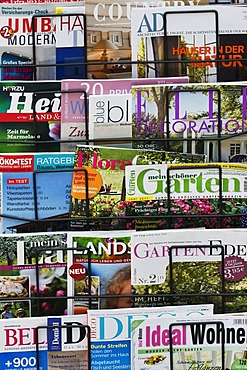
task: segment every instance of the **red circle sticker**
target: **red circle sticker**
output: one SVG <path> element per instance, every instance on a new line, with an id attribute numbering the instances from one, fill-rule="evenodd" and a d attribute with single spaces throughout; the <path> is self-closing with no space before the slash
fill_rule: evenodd
<path id="1" fill-rule="evenodd" d="M 76 263 L 72 265 L 71 266 L 69 269 L 69 275 L 74 279 L 82 279 L 86 276 L 86 272 L 87 272 L 85 267 L 81 264 Z"/>
<path id="2" fill-rule="evenodd" d="M 4 38 L 10 38 L 14 35 L 14 31 L 11 27 L 7 26 L 3 26 L 0 30 L 0 35 Z"/>
<path id="3" fill-rule="evenodd" d="M 243 279 L 247 274 L 247 265 L 246 261 L 242 258 L 238 256 L 229 256 L 224 259 L 224 276 L 226 281 L 233 282 L 237 282 Z M 222 276 L 222 263 L 220 263 L 219 267 L 219 271 Z"/>

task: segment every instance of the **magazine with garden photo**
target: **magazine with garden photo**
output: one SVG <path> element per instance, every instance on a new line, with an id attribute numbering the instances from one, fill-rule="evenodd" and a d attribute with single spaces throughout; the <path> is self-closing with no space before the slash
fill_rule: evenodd
<path id="1" fill-rule="evenodd" d="M 137 306 L 176 304 L 214 303 L 216 313 L 225 312 L 243 312 L 247 310 L 245 295 L 247 284 L 246 237 L 246 229 L 232 230 L 230 228 L 222 229 L 177 229 L 175 224 L 175 230 L 163 230 L 135 232 L 131 236 L 131 268 L 132 284 L 137 297 Z M 145 294 L 152 295 L 146 298 Z M 211 218 L 212 223 L 216 222 Z"/>
<path id="2" fill-rule="evenodd" d="M 76 232 L 68 232 L 68 273 L 67 277 L 68 283 L 68 295 L 75 298 L 68 300 L 68 314 L 86 314 L 88 309 L 117 308 L 120 294 L 131 294 L 130 271 L 130 231 L 118 231 Z M 121 301 L 121 305 L 126 305 L 131 307 L 131 297 L 123 297 Z M 126 284 L 122 281 L 126 278 Z"/>
<path id="3" fill-rule="evenodd" d="M 87 227 L 95 230 L 126 229 L 145 228 L 157 223 L 156 220 L 145 219 L 143 224 L 141 220 L 138 226 L 133 219 L 127 220 L 125 216 L 131 216 L 131 202 L 125 203 L 125 197 L 124 174 L 125 166 L 133 164 L 163 163 L 186 162 L 205 162 L 205 155 L 197 155 L 164 151 L 146 150 L 111 147 L 107 147 L 78 145 L 75 154 L 74 169 L 71 192 L 71 218 L 72 216 L 71 227 L 73 231 Z"/>
<path id="4" fill-rule="evenodd" d="M 126 166 L 125 171 L 126 195 L 125 200 L 134 202 L 139 215 L 143 207 L 143 213 L 147 212 L 146 205 L 147 201 L 150 207 L 154 207 L 158 201 L 160 209 L 156 212 L 160 217 L 164 216 L 163 222 L 169 227 L 205 227 L 209 228 L 226 227 L 246 227 L 246 172 L 247 166 L 243 163 L 223 163 L 185 164 L 181 164 Z"/>
<path id="5" fill-rule="evenodd" d="M 67 233 L 63 232 L 27 233 L 10 235 L 0 234 L 1 265 L 0 278 L 0 300 L 1 318 L 12 318 L 62 315 L 66 314 L 67 306 L 67 244 Z"/>

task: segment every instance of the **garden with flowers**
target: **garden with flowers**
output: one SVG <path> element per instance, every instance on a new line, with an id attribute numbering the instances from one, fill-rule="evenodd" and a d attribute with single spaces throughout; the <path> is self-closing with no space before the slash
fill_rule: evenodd
<path id="1" fill-rule="evenodd" d="M 93 224 L 95 229 L 103 229 L 107 230 L 120 229 L 138 230 L 153 229 L 174 229 L 199 227 L 212 228 L 232 228 L 247 227 L 247 206 L 246 199 L 222 199 L 221 203 L 218 199 L 172 199 L 168 205 L 167 200 L 143 201 L 128 202 L 120 200 L 116 200 L 114 196 L 106 195 L 99 195 L 90 202 L 90 215 L 96 219 Z"/>
<path id="2" fill-rule="evenodd" d="M 221 201 L 218 199 L 173 199 L 168 204 L 167 200 L 160 200 L 140 202 L 125 202 L 127 216 L 138 216 L 138 220 L 134 218 L 125 225 L 130 229 L 142 229 L 146 228 L 164 229 L 171 228 L 175 229 L 200 227 L 211 228 L 232 228 L 247 227 L 247 206 L 246 199 L 222 199 Z"/>

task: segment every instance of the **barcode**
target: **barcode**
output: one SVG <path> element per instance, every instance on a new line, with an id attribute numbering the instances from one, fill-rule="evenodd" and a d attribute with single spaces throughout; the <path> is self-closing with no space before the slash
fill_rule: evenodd
<path id="1" fill-rule="evenodd" d="M 234 325 L 247 325 L 247 319 L 239 318 L 241 319 L 234 319 L 233 322 Z"/>
<path id="2" fill-rule="evenodd" d="M 244 192 L 246 192 L 247 190 L 247 181 L 244 181 Z"/>

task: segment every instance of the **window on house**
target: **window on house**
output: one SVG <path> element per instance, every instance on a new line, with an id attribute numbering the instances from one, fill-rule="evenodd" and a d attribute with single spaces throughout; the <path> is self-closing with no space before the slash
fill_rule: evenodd
<path id="1" fill-rule="evenodd" d="M 93 43 L 97 43 L 97 35 L 91 35 L 91 42 Z"/>
<path id="2" fill-rule="evenodd" d="M 112 38 L 112 42 L 115 43 L 119 43 L 120 42 L 119 37 L 119 35 L 114 35 L 113 33 Z"/>
<path id="3" fill-rule="evenodd" d="M 240 144 L 236 143 L 232 144 L 230 144 L 230 156 L 232 156 L 236 154 L 240 154 Z"/>

